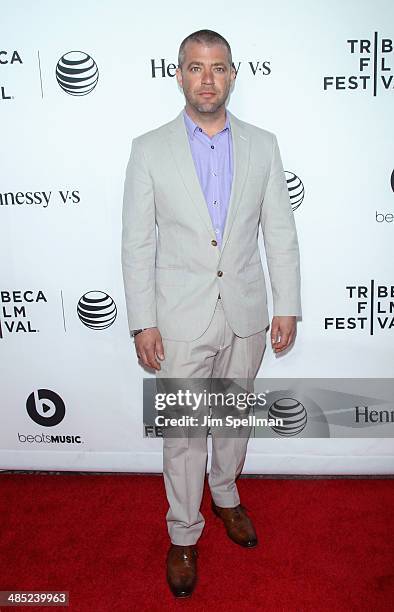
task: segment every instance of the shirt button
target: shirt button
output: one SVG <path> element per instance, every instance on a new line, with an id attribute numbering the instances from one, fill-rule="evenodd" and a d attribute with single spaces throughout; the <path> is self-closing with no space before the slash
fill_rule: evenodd
<path id="1" fill-rule="evenodd" d="M 216 240 L 211 240 L 211 245 L 213 246 L 217 246 L 217 244 L 218 244 Z"/>
<path id="2" fill-rule="evenodd" d="M 213 206 L 217 206 L 218 204 L 219 203 L 215 200 L 213 203 Z"/>
<path id="3" fill-rule="evenodd" d="M 215 233 L 218 234 L 220 233 L 220 231 L 217 227 L 217 229 L 215 229 Z"/>
<path id="4" fill-rule="evenodd" d="M 202 128 L 198 128 L 200 132 L 202 132 Z"/>
<path id="5" fill-rule="evenodd" d="M 215 148 L 214 145 L 211 145 L 211 149 L 214 149 Z"/>
<path id="6" fill-rule="evenodd" d="M 222 277 L 223 275 L 223 273 L 220 269 L 218 272 L 217 270 L 217 275 L 218 277 Z"/>

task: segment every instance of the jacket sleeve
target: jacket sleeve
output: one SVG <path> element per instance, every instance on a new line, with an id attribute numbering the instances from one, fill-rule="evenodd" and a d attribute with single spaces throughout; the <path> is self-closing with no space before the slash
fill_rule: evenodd
<path id="1" fill-rule="evenodd" d="M 260 220 L 262 229 L 273 298 L 273 316 L 301 316 L 300 281 L 300 262 L 299 249 L 294 216 L 291 206 L 285 175 L 276 136 L 272 133 L 272 152 L 270 173 L 261 208 Z"/>
<path id="2" fill-rule="evenodd" d="M 126 171 L 124 190 L 122 216 L 122 240 L 121 251 L 122 269 L 125 292 L 129 330 L 156 326 L 155 270 L 156 242 L 155 209 L 153 184 L 141 144 L 140 138 L 132 140 L 131 152 Z"/>

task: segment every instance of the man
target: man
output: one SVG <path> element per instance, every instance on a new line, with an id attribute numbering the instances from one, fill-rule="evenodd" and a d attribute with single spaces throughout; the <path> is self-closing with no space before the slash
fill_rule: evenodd
<path id="1" fill-rule="evenodd" d="M 275 354 L 283 351 L 294 341 L 297 316 L 301 315 L 298 241 L 277 140 L 274 134 L 241 121 L 226 109 L 225 104 L 236 76 L 229 44 L 219 33 L 202 29 L 188 36 L 180 45 L 176 77 L 186 99 L 185 107 L 174 120 L 134 139 L 126 174 L 123 210 L 122 261 L 129 324 L 141 364 L 155 369 L 158 382 L 163 378 L 256 378 L 264 351 L 266 331 L 269 324 L 264 275 L 258 247 L 259 223 L 262 228 L 272 291 L 274 312 L 271 327 L 271 342 Z M 183 597 L 191 594 L 196 583 L 197 567 L 197 543 L 205 523 L 200 510 L 207 459 L 207 438 L 201 437 L 164 437 L 163 472 L 168 503 L 167 524 L 171 543 L 167 557 L 167 579 L 174 596 Z M 257 545 L 257 537 L 251 520 L 240 501 L 235 481 L 241 472 L 246 453 L 247 437 L 212 437 L 212 463 L 209 476 L 213 512 L 223 523 L 229 537 L 238 545 L 250 547 Z"/>

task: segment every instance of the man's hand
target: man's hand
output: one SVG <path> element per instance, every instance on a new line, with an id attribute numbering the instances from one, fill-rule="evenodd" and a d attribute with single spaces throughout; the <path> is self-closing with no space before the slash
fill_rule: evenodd
<path id="1" fill-rule="evenodd" d="M 164 360 L 164 352 L 161 335 L 157 327 L 153 327 L 145 330 L 136 335 L 134 338 L 137 356 L 143 365 L 158 370 L 162 369 L 157 359 Z"/>
<path id="2" fill-rule="evenodd" d="M 294 340 L 296 331 L 296 316 L 274 316 L 272 320 L 271 329 L 271 341 L 272 347 L 275 353 L 285 350 Z"/>

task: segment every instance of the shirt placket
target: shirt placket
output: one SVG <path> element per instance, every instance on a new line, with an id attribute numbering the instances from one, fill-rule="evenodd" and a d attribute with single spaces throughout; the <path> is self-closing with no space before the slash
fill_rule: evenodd
<path id="1" fill-rule="evenodd" d="M 212 202 L 214 225 L 214 229 L 218 243 L 221 243 L 220 204 L 219 181 L 219 154 L 218 145 L 220 134 L 214 136 L 211 140 L 210 170 L 212 185 Z"/>

